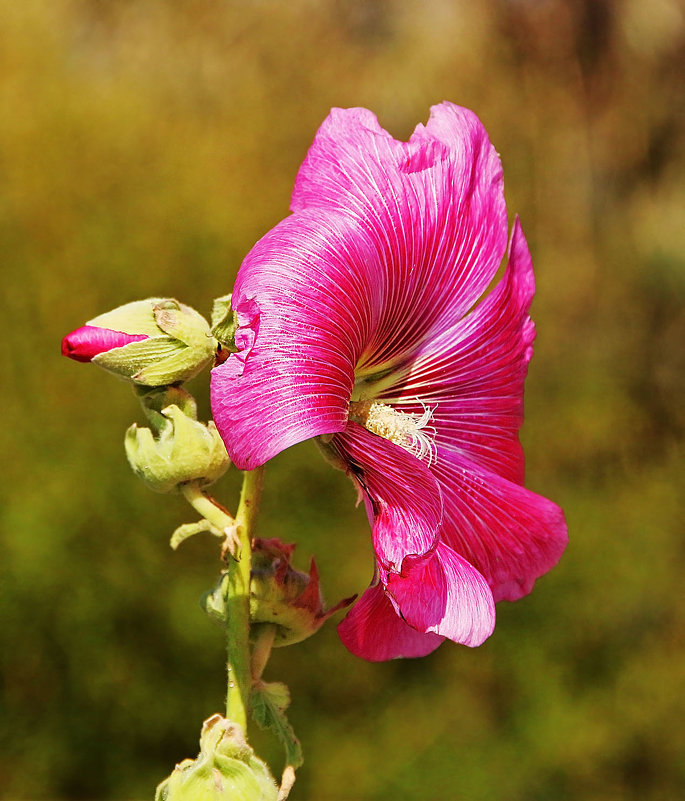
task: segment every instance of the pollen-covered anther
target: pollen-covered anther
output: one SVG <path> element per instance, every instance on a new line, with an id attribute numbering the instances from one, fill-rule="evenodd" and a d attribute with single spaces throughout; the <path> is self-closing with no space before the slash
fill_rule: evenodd
<path id="1" fill-rule="evenodd" d="M 434 463 L 437 449 L 434 441 L 435 429 L 429 425 L 434 411 L 424 405 L 423 415 L 402 412 L 387 404 L 375 401 L 359 401 L 350 403 L 349 416 L 350 420 L 357 422 L 373 433 L 387 439 L 412 453 L 418 458 L 427 462 L 428 466 Z"/>

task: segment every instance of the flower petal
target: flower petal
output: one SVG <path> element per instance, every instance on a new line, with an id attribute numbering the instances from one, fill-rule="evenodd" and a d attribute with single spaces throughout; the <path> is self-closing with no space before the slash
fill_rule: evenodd
<path id="1" fill-rule="evenodd" d="M 95 356 L 130 343 L 146 340 L 149 336 L 142 334 L 130 334 L 90 325 L 85 325 L 65 336 L 62 341 L 61 351 L 64 356 L 80 362 L 90 362 Z"/>
<path id="2" fill-rule="evenodd" d="M 380 584 L 376 584 L 365 591 L 352 609 L 337 627 L 339 635 L 344 645 L 354 654 L 368 661 L 382 661 L 400 657 L 422 657 L 432 652 L 442 643 L 443 637 L 430 633 L 426 634 L 418 632 L 412 628 L 399 617 Z"/>
<path id="3" fill-rule="evenodd" d="M 361 367 L 370 370 L 411 351 L 418 341 L 458 320 L 482 294 L 497 271 L 506 247 L 506 212 L 503 195 L 501 164 L 482 124 L 472 112 L 447 102 L 433 107 L 428 125 L 419 125 L 408 142 L 397 141 L 381 128 L 374 114 L 365 109 L 333 109 L 320 128 L 297 177 L 291 204 L 292 211 L 315 208 L 341 211 L 357 221 L 376 244 L 379 256 L 378 291 L 382 298 L 380 316 L 372 340 L 368 342 Z"/>
<path id="4" fill-rule="evenodd" d="M 233 461 L 242 469 L 252 469 L 290 445 L 316 435 L 332 433 L 344 429 L 354 378 L 354 368 L 368 333 L 372 292 L 366 272 L 355 267 L 372 259 L 354 224 L 338 214 L 305 213 L 286 219 L 264 236 L 246 257 L 238 275 L 232 299 L 239 325 L 235 340 L 238 351 L 212 371 L 212 405 L 214 418 Z"/>
<path id="5" fill-rule="evenodd" d="M 436 541 L 441 509 L 439 492 L 430 470 L 414 456 L 395 444 L 374 435 L 355 423 L 350 423 L 344 432 L 333 437 L 334 447 L 350 467 L 350 472 L 362 489 L 367 500 L 367 511 L 373 526 L 373 537 L 381 585 L 386 587 L 396 614 L 420 632 L 437 634 L 471 646 L 480 645 L 493 631 L 495 620 L 494 601 L 486 581 L 472 566 L 447 546 Z M 374 614 L 387 614 L 387 605 L 381 603 L 376 593 L 359 612 L 361 622 L 347 625 L 361 628 L 356 634 L 346 628 L 349 640 L 361 647 L 354 636 L 364 641 L 374 623 Z M 373 647 L 383 653 L 377 634 L 372 639 Z"/>
<path id="6" fill-rule="evenodd" d="M 362 490 L 367 502 L 367 512 L 373 528 L 373 544 L 381 571 L 399 571 L 407 555 L 419 556 L 429 553 L 436 547 L 442 511 L 442 506 L 438 484 L 428 468 L 413 455 L 399 446 L 368 431 L 356 423 L 349 423 L 344 432 L 335 435 L 331 444 L 349 467 L 349 473 Z"/>
<path id="7" fill-rule="evenodd" d="M 439 448 L 436 462 L 432 469 L 440 484 L 444 506 L 444 514 L 441 532 L 441 539 L 469 561 L 487 579 L 496 600 L 516 600 L 530 592 L 536 579 L 556 565 L 569 539 L 562 510 L 551 501 L 499 476 L 454 452 Z"/>
<path id="8" fill-rule="evenodd" d="M 471 647 L 479 646 L 492 634 L 495 624 L 495 607 L 492 593 L 482 575 L 447 545 L 440 543 L 429 560 L 410 557 L 405 558 L 400 574 L 389 574 L 387 578 L 387 592 L 398 607 L 404 620 L 415 629 L 424 632 L 432 632 Z"/>
<path id="9" fill-rule="evenodd" d="M 475 310 L 439 337 L 425 344 L 407 376 L 381 396 L 404 411 L 421 413 L 417 398 L 433 410 L 431 423 L 436 431 L 436 444 L 459 453 L 517 483 L 523 483 L 524 471 L 523 452 L 517 437 L 523 418 L 523 388 L 536 331 L 528 313 L 534 293 L 533 263 L 517 217 L 512 233 L 509 262 L 504 277 Z"/>

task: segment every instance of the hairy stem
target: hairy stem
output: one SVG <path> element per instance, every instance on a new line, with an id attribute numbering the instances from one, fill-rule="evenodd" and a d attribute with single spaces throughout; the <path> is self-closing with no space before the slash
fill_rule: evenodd
<path id="1" fill-rule="evenodd" d="M 261 494 L 264 468 L 260 467 L 253 471 L 246 471 L 243 476 L 243 483 L 239 505 L 235 520 L 236 532 L 239 543 L 240 559 L 229 559 L 225 598 L 227 626 L 228 654 L 227 669 L 228 675 L 227 708 L 227 718 L 239 724 L 246 730 L 248 701 L 252 682 L 249 645 L 250 623 L 250 583 L 252 530 Z"/>
<path id="2" fill-rule="evenodd" d="M 225 584 L 224 602 L 227 638 L 227 673 L 228 683 L 226 707 L 228 719 L 238 724 L 246 731 L 247 723 L 247 708 L 252 681 L 249 639 L 250 629 L 250 612 L 249 605 L 252 529 L 261 493 L 263 478 L 263 468 L 243 473 L 243 485 L 238 509 L 235 519 L 224 509 L 192 482 L 181 487 L 183 494 L 193 508 L 216 528 L 225 533 L 227 543 L 234 545 L 230 549 L 234 556 L 227 558 L 227 570 L 228 580 Z"/>
<path id="3" fill-rule="evenodd" d="M 224 543 L 222 547 L 222 557 L 229 553 L 236 559 L 240 559 L 240 546 L 237 535 L 236 522 L 226 510 L 212 498 L 204 493 L 193 481 L 181 487 L 184 495 L 193 508 L 200 514 L 218 531 L 224 534 Z"/>
<path id="4" fill-rule="evenodd" d="M 216 528 L 222 531 L 233 528 L 235 522 L 228 512 L 213 499 L 205 494 L 196 483 L 191 482 L 181 486 L 181 491 L 186 499 L 196 511 Z"/>

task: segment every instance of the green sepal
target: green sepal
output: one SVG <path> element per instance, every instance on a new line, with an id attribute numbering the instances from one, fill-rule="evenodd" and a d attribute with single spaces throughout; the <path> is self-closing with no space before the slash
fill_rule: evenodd
<path id="1" fill-rule="evenodd" d="M 135 334 L 146 335 L 150 337 L 157 337 L 164 333 L 158 326 L 154 316 L 153 310 L 156 305 L 164 303 L 168 299 L 158 298 L 150 298 L 143 300 L 130 302 L 100 315 L 86 323 L 88 325 L 129 334 Z"/>
<path id="2" fill-rule="evenodd" d="M 185 380 L 195 374 L 193 370 L 196 365 L 192 352 L 182 343 L 165 336 L 158 336 L 109 350 L 93 357 L 93 363 L 115 374 L 131 380 L 135 383 L 147 386 L 159 386 Z"/>
<path id="3" fill-rule="evenodd" d="M 197 404 L 193 396 L 180 386 L 166 386 L 156 387 L 136 386 L 135 389 L 147 418 L 151 424 L 155 434 L 159 434 L 162 429 L 168 424 L 168 418 L 164 416 L 163 410 L 172 405 L 176 406 L 188 417 L 193 420 L 197 420 Z"/>
<path id="4" fill-rule="evenodd" d="M 125 305 L 92 319 L 87 324 L 129 334 L 144 335 L 148 338 L 105 351 L 93 357 L 92 362 L 121 377 L 143 386 L 164 386 L 185 381 L 193 377 L 212 361 L 216 353 L 217 343 L 211 334 L 208 323 L 197 311 L 173 299 L 150 298 Z"/>
<path id="5" fill-rule="evenodd" d="M 349 466 L 340 455 L 337 450 L 330 444 L 333 435 L 320 435 L 313 438 L 313 440 L 323 458 L 332 466 L 337 470 L 348 471 Z"/>
<path id="6" fill-rule="evenodd" d="M 238 326 L 236 314 L 231 307 L 231 294 L 214 299 L 211 317 L 211 333 L 220 344 L 224 348 L 231 352 L 236 352 L 235 339 L 235 332 Z"/>
<path id="7" fill-rule="evenodd" d="M 301 745 L 292 728 L 285 713 L 290 703 L 290 695 L 287 686 L 281 682 L 267 682 L 258 681 L 253 687 L 250 697 L 250 707 L 253 719 L 260 728 L 273 732 L 284 747 L 286 765 L 290 765 L 295 770 L 303 764 L 303 757 Z"/>
<path id="8" fill-rule="evenodd" d="M 217 344 L 212 342 L 209 326 L 205 318 L 192 308 L 173 299 L 168 299 L 154 305 L 153 313 L 156 323 L 163 332 L 193 348 L 208 348 L 213 355 Z"/>

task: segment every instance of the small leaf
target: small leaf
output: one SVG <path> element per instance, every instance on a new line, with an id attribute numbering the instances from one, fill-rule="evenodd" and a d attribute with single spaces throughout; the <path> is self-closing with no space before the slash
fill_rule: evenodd
<path id="1" fill-rule="evenodd" d="M 205 612 L 214 620 L 220 623 L 226 623 L 225 595 L 226 591 L 226 583 L 229 581 L 227 572 L 223 572 L 217 584 L 213 590 L 209 591 L 202 597 L 201 604 Z"/>
<path id="2" fill-rule="evenodd" d="M 287 686 L 280 682 L 257 682 L 254 687 L 250 699 L 250 704 L 253 718 L 260 728 L 272 731 L 281 742 L 285 750 L 286 764 L 296 769 L 302 765 L 303 759 L 301 746 L 284 712 L 290 704 L 290 695 Z"/>
<path id="3" fill-rule="evenodd" d="M 218 537 L 224 537 L 221 531 L 206 520 L 201 520 L 195 523 L 188 523 L 180 525 L 173 533 L 170 540 L 170 546 L 175 551 L 181 543 L 190 537 L 199 533 L 208 532 Z"/>

